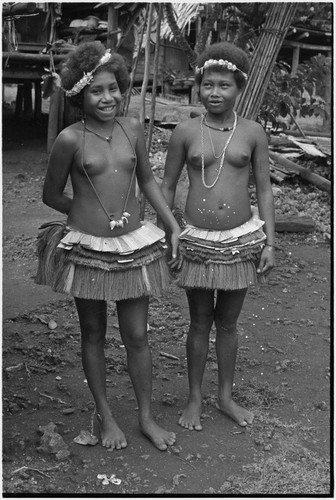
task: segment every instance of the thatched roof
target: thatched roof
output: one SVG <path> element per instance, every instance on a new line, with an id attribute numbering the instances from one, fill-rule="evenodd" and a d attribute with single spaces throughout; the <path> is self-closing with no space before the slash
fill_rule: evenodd
<path id="1" fill-rule="evenodd" d="M 174 10 L 177 23 L 178 27 L 182 30 L 186 28 L 190 29 L 190 23 L 197 17 L 199 13 L 202 8 L 202 4 L 198 3 L 180 3 L 176 4 L 172 4 Z M 169 40 L 173 40 L 173 35 L 169 26 L 168 22 L 164 19 L 161 28 L 161 37 Z"/>

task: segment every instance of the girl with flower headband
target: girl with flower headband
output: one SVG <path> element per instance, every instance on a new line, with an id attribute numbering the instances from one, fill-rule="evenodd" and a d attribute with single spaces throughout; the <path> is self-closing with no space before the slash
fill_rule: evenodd
<path id="1" fill-rule="evenodd" d="M 89 387 L 94 397 L 103 446 L 113 449 L 126 448 L 126 437 L 114 419 L 107 402 L 104 349 L 107 321 L 107 301 L 115 300 L 121 337 L 126 348 L 128 369 L 133 385 L 139 408 L 138 418 L 141 430 L 160 451 L 175 443 L 175 434 L 160 427 L 153 418 L 151 407 L 151 355 L 147 338 L 147 321 L 149 297 L 158 295 L 169 281 L 165 258 L 166 246 L 164 232 L 152 223 L 140 221 L 139 204 L 135 192 L 137 178 L 146 197 L 171 230 L 172 263 L 176 260 L 179 228 L 153 176 L 149 162 L 142 128 L 136 119 L 118 116 L 118 109 L 130 81 L 124 59 L 116 53 L 111 54 L 99 41 L 80 44 L 69 57 L 61 72 L 62 86 L 71 102 L 82 110 L 83 120 L 68 126 L 58 135 L 51 152 L 43 192 L 43 203 L 68 216 L 66 223 L 46 225 L 40 235 L 38 244 L 39 260 L 37 283 L 51 285 L 54 291 L 68 293 L 74 296 L 80 322 L 83 366 Z M 65 191 L 66 183 L 70 175 L 74 196 L 69 196 Z"/>
<path id="2" fill-rule="evenodd" d="M 258 123 L 237 116 L 234 109 L 237 98 L 244 87 L 249 67 L 248 58 L 244 51 L 227 42 L 222 42 L 211 46 L 199 56 L 195 73 L 200 99 L 205 108 L 205 114 L 185 121 L 176 127 L 170 139 L 162 188 L 169 206 L 173 207 L 177 182 L 183 167 L 186 163 L 189 180 L 189 189 L 186 201 L 184 217 L 185 227 L 180 236 L 180 252 L 182 263 L 177 283 L 186 289 L 190 312 L 190 325 L 187 341 L 187 351 L 189 386 L 189 399 L 179 421 L 182 427 L 192 430 L 201 430 L 201 386 L 208 353 L 209 335 L 213 322 L 216 328 L 216 349 L 218 368 L 218 397 L 217 408 L 240 425 L 245 426 L 253 421 L 253 413 L 239 406 L 232 398 L 232 392 L 238 341 L 236 327 L 248 287 L 256 283 L 258 277 L 264 280 L 274 265 L 274 209 L 269 170 L 268 145 L 266 135 Z M 254 175 L 260 218 L 256 207 L 251 207 L 248 191 L 250 164 Z"/>

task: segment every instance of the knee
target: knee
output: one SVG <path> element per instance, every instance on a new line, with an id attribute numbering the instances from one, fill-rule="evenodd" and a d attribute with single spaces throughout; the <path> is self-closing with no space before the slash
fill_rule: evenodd
<path id="1" fill-rule="evenodd" d="M 122 338 L 127 351 L 138 351 L 147 348 L 148 344 L 147 333 L 145 329 L 136 329 L 129 331 L 125 335 L 125 333 L 122 334 Z"/>
<path id="2" fill-rule="evenodd" d="M 101 342 L 104 342 L 106 333 L 106 324 L 100 323 L 102 322 L 91 320 L 86 321 L 82 321 L 80 325 L 81 329 L 82 337 L 82 341 L 93 344 L 97 344 Z"/>
<path id="3" fill-rule="evenodd" d="M 191 329 L 194 333 L 199 334 L 205 334 L 203 333 L 209 334 L 214 320 L 214 317 L 212 313 L 208 313 L 206 314 L 202 314 L 194 315 L 191 319 Z"/>
<path id="4" fill-rule="evenodd" d="M 237 321 L 224 318 L 220 318 L 216 317 L 215 322 L 217 333 L 227 335 L 233 335 L 237 333 Z"/>

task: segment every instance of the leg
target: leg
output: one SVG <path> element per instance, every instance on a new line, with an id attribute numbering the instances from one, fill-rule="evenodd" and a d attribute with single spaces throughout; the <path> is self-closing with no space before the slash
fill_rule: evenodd
<path id="1" fill-rule="evenodd" d="M 237 353 L 238 345 L 238 338 L 236 328 L 237 321 L 243 305 L 247 289 L 232 291 L 218 291 L 217 301 L 215 311 L 215 321 L 217 333 L 216 338 L 216 349 L 218 368 L 218 409 L 229 416 L 241 426 L 245 426 L 253 422 L 253 414 L 236 404 L 232 398 L 232 391 Z"/>
<path id="2" fill-rule="evenodd" d="M 168 445 L 173 445 L 176 438 L 175 433 L 169 432 L 157 425 L 153 418 L 151 408 L 152 382 L 152 365 L 151 354 L 147 338 L 147 327 L 148 305 L 149 301 L 147 297 L 133 300 L 117 301 L 117 309 L 121 336 L 127 352 L 127 358 L 128 370 L 133 385 L 139 408 L 139 422 L 141 430 L 153 443 L 158 449 L 163 451 L 167 449 Z"/>
<path id="3" fill-rule="evenodd" d="M 82 353 L 82 361 L 84 370 L 88 383 L 90 389 L 94 398 L 99 419 L 101 426 L 101 437 L 102 445 L 108 448 L 117 449 L 125 448 L 127 444 L 125 437 L 115 421 L 112 415 L 107 402 L 104 345 L 106 330 L 106 317 L 107 307 L 105 301 L 95 301 L 75 298 L 80 324 L 81 331 Z"/>
<path id="4" fill-rule="evenodd" d="M 191 321 L 187 339 L 187 360 L 188 364 L 189 396 L 187 404 L 178 422 L 181 426 L 190 430 L 202 430 L 201 420 L 201 405 L 202 401 L 201 388 L 205 366 L 207 358 L 209 345 L 209 336 L 213 321 L 214 315 L 214 291 L 198 290 L 188 290 L 187 295 L 189 304 L 190 316 Z"/>

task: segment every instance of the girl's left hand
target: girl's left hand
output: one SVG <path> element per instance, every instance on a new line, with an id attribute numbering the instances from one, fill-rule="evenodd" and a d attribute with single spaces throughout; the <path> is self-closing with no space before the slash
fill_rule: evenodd
<path id="1" fill-rule="evenodd" d="M 179 235 L 181 231 L 180 227 L 177 230 L 171 233 L 171 257 L 172 257 L 170 261 L 168 261 L 168 265 L 173 269 L 180 269 L 182 260 L 178 250 L 179 242 Z"/>
<path id="2" fill-rule="evenodd" d="M 265 277 L 268 275 L 275 265 L 274 248 L 275 247 L 265 246 L 262 251 L 261 256 L 257 270 L 257 274 L 261 274 Z"/>

